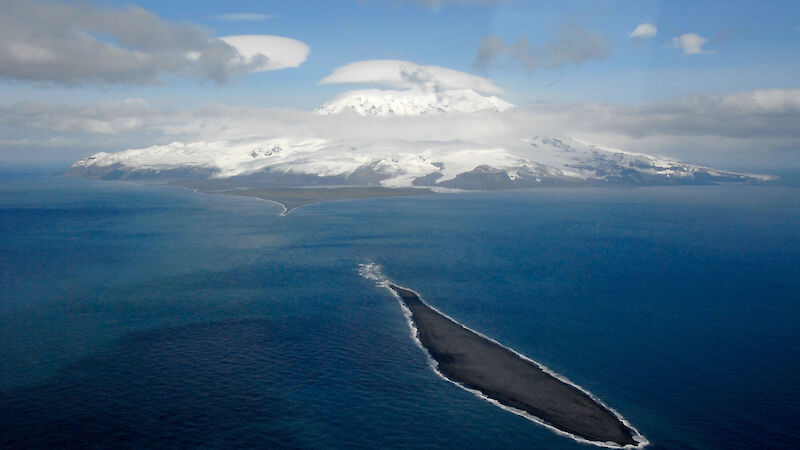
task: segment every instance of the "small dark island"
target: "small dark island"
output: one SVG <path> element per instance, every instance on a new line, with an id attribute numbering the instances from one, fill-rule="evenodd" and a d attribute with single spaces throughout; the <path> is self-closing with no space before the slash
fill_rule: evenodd
<path id="1" fill-rule="evenodd" d="M 438 365 L 438 371 L 448 379 L 470 389 L 478 391 L 503 405 L 523 411 L 556 429 L 592 443 L 622 447 L 642 445 L 647 442 L 606 407 L 576 387 L 567 383 L 544 371 L 541 367 L 510 350 L 470 330 L 442 314 L 422 301 L 415 292 L 395 285 L 388 284 L 411 313 L 411 320 L 416 327 L 419 341 Z"/>

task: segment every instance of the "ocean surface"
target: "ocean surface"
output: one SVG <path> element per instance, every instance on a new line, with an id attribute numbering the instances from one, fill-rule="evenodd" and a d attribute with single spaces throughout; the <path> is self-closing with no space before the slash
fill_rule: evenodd
<path id="1" fill-rule="evenodd" d="M 0 448 L 68 447 L 121 448 L 185 447 L 394 448 L 591 448 L 499 408 L 437 377 L 412 339 L 399 303 L 385 290 L 359 275 L 359 264 L 376 263 L 387 277 L 418 292 L 442 312 L 543 364 L 593 393 L 628 420 L 658 449 L 797 448 L 800 443 L 800 188 L 738 185 L 685 187 L 545 189 L 332 202 L 303 207 L 282 218 L 279 205 L 253 198 L 206 195 L 179 188 L 72 179 L 57 176 L 2 173 L 0 185 Z"/>

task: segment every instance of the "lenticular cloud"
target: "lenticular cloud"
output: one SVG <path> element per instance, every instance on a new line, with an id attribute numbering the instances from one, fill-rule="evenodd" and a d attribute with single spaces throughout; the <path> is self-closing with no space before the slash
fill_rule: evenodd
<path id="1" fill-rule="evenodd" d="M 369 60 L 351 63 L 337 68 L 329 75 L 320 81 L 320 84 L 335 84 L 346 83 L 379 85 L 392 88 L 407 89 L 420 89 L 428 91 L 441 91 L 459 89 L 469 89 L 480 92 L 492 94 L 503 93 L 502 89 L 495 85 L 492 80 L 455 70 L 437 66 L 426 66 L 407 61 L 397 60 Z"/>
<path id="2" fill-rule="evenodd" d="M 252 69 L 253 72 L 268 71 L 294 67 L 298 67 L 306 60 L 309 53 L 309 46 L 302 42 L 291 38 L 271 35 L 236 35 L 217 38 L 225 43 L 235 48 L 238 53 L 239 63 L 250 64 L 257 62 Z"/>

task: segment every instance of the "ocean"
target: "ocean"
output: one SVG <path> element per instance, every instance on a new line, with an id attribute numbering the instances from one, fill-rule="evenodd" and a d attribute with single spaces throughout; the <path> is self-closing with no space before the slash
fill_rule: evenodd
<path id="1" fill-rule="evenodd" d="M 585 449 L 589 447 L 493 405 L 438 377 L 413 339 L 399 303 L 387 291 L 359 274 L 359 264 L 377 264 L 388 278 L 421 294 L 429 303 L 460 322 L 541 363 L 599 397 L 637 428 L 654 449 L 798 448 L 800 436 L 800 188 L 745 185 L 624 188 L 559 188 L 340 201 L 302 207 L 280 218 L 281 206 L 254 198 L 202 194 L 179 188 L 66 178 L 54 175 L 1 173 L 0 186 L 0 447 L 13 448 L 283 447 L 288 448 L 510 448 Z"/>

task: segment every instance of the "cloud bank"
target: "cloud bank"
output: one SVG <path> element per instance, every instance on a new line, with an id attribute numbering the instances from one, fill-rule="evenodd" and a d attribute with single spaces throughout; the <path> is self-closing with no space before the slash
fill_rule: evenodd
<path id="1" fill-rule="evenodd" d="M 606 129 L 635 138 L 655 136 L 711 136 L 748 139 L 769 136 L 800 140 L 800 88 L 745 91 L 723 95 L 696 94 L 636 105 L 625 105 L 602 103 L 541 103 L 513 109 L 501 114 L 458 115 L 458 123 L 470 123 L 492 117 L 503 119 L 514 116 L 529 119 L 534 116 L 540 119 L 523 125 L 533 133 L 543 126 L 547 131 L 568 133 L 576 129 L 600 131 Z M 413 135 L 417 127 L 402 131 L 403 126 L 417 122 L 437 122 L 446 123 L 456 121 L 450 116 L 429 116 L 418 119 L 395 117 L 390 120 L 362 118 L 355 116 L 324 118 L 310 111 L 270 108 L 239 108 L 214 106 L 191 110 L 152 107 L 139 98 L 119 102 L 84 106 L 51 105 L 29 102 L 16 103 L 0 107 L 0 127 L 4 135 L 25 134 L 25 130 L 57 134 L 61 132 L 74 132 L 112 136 L 130 130 L 158 130 L 165 135 L 177 135 L 191 131 L 199 136 L 206 130 L 212 133 L 220 132 L 247 135 L 255 130 L 272 129 L 274 133 L 294 132 L 308 125 L 303 131 L 312 133 L 313 124 L 340 121 L 374 121 Z M 232 125 L 248 114 L 260 121 L 259 114 L 270 121 L 252 129 L 244 121 L 242 126 Z M 494 129 L 498 122 L 493 120 L 490 127 L 476 127 L 484 133 Z M 497 126 L 497 134 L 508 132 L 507 126 Z M 356 124 L 345 132 L 354 132 L 363 124 Z M 220 119 L 216 126 L 205 119 Z M 465 129 L 455 133 L 474 134 Z M 278 120 L 282 115 L 288 120 Z M 431 128 L 433 135 L 436 125 Z"/>
<path id="2" fill-rule="evenodd" d="M 136 6 L 129 6 L 123 9 L 94 7 L 87 3 L 61 3 L 44 0 L 7 0 L 0 3 L 0 77 L 20 81 L 75 85 L 95 83 L 104 84 L 153 84 L 161 82 L 163 75 L 173 75 L 224 82 L 234 75 L 280 66 L 293 67 L 305 44 L 295 42 L 290 45 L 285 41 L 271 43 L 279 46 L 259 49 L 263 57 L 254 57 L 253 53 L 240 54 L 236 47 L 214 38 L 204 29 L 195 25 L 165 21 L 154 14 Z M 249 42 L 243 42 L 243 49 L 248 51 L 256 48 Z M 299 52 L 293 59 L 286 56 L 291 49 Z M 270 59 L 277 59 L 277 63 L 270 63 Z"/>
<path id="3" fill-rule="evenodd" d="M 322 116 L 309 111 L 261 108 L 237 108 L 213 106 L 196 109 L 157 108 L 135 99 L 110 104 L 75 106 L 20 103 L 0 107 L 0 159 L 30 159 L 35 152 L 50 151 L 49 160 L 59 151 L 66 163 L 99 151 L 112 152 L 175 141 L 190 142 L 246 139 L 252 137 L 283 137 L 367 140 L 438 141 L 452 140 L 517 145 L 520 138 L 538 135 L 569 136 L 648 154 L 661 154 L 688 161 L 731 169 L 746 169 L 750 166 L 798 167 L 800 154 L 800 88 L 746 91 L 723 95 L 691 95 L 636 105 L 596 103 L 535 104 L 500 112 L 388 118 L 351 115 Z"/>
<path id="4" fill-rule="evenodd" d="M 468 89 L 491 94 L 504 92 L 492 80 L 455 70 L 437 66 L 426 66 L 407 61 L 395 60 L 367 60 L 348 64 L 337 68 L 329 75 L 321 80 L 319 84 L 366 84 L 403 89 L 417 89 L 436 92 L 457 89 Z"/>
<path id="5" fill-rule="evenodd" d="M 770 137 L 800 139 L 800 129 L 796 125 L 800 119 L 800 89 L 770 89 L 738 92 L 724 95 L 692 94 L 664 100 L 636 105 L 619 105 L 603 103 L 549 104 L 533 105 L 528 109 L 550 117 L 557 122 L 571 120 L 579 122 L 582 129 L 599 131 L 609 129 L 633 138 L 642 138 L 656 136 L 711 136 L 744 139 L 754 139 Z"/>
<path id="6" fill-rule="evenodd" d="M 478 68 L 486 68 L 495 64 L 504 64 L 508 62 L 520 66 L 530 72 L 543 68 L 550 69 L 558 69 L 570 64 L 578 65 L 590 61 L 597 61 L 605 59 L 609 56 L 611 46 L 609 40 L 601 34 L 571 22 L 565 22 L 554 38 L 547 42 L 538 45 L 530 42 L 526 37 L 522 36 L 513 42 L 507 42 L 502 38 L 494 36 L 486 36 L 482 38 L 473 65 Z"/>

